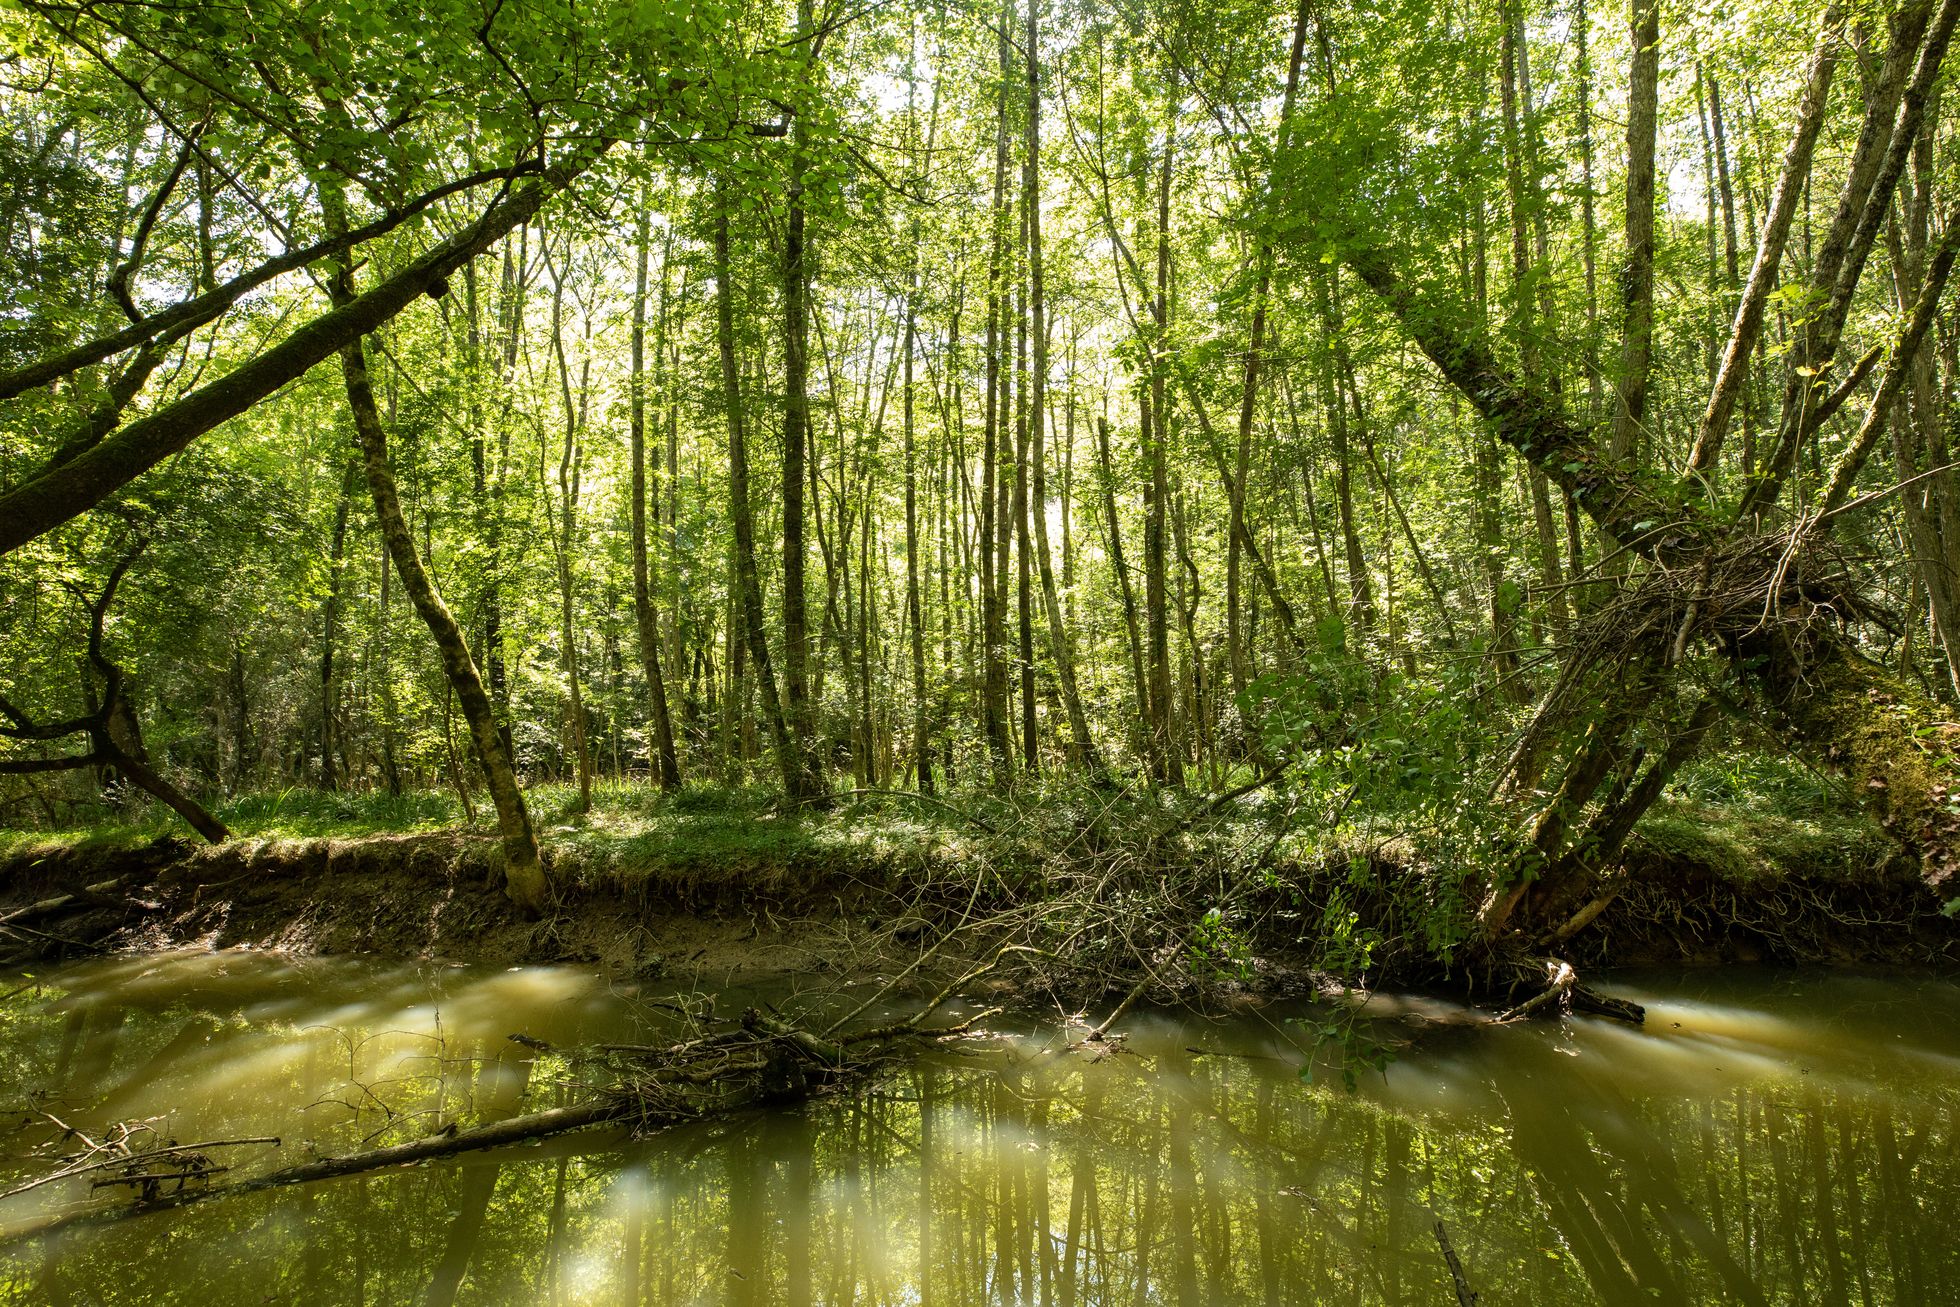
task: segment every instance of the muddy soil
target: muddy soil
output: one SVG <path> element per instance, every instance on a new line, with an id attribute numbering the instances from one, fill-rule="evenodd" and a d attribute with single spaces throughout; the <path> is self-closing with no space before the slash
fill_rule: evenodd
<path id="1" fill-rule="evenodd" d="M 1636 848 L 1614 876 L 1622 887 L 1609 907 L 1589 926 L 1571 937 L 1558 952 L 1581 966 L 1787 963 L 1860 966 L 1878 964 L 1948 972 L 1960 970 L 1960 920 L 1943 910 L 1950 891 L 1934 890 L 1904 859 L 1848 875 L 1788 874 L 1737 878 L 1677 857 L 1662 858 Z"/>
<path id="2" fill-rule="evenodd" d="M 454 831 L 351 839 L 239 839 L 214 848 L 168 836 L 136 849 L 78 847 L 0 857 L 0 968 L 106 952 L 189 947 L 274 949 L 303 954 L 363 954 L 499 964 L 586 963 L 612 975 L 725 984 L 789 975 L 866 975 L 953 923 L 956 912 L 935 910 L 933 885 L 878 868 L 809 870 L 718 889 L 710 878 L 631 889 L 560 875 L 553 912 L 536 921 L 518 915 L 501 891 L 495 840 Z M 1960 970 L 1960 920 L 1942 912 L 1943 900 L 1905 867 L 1878 868 L 1860 877 L 1772 876 L 1742 879 L 1685 863 L 1635 859 L 1609 908 L 1555 951 L 1585 969 L 1619 965 L 1753 963 L 1891 964 L 1943 971 Z M 1325 900 L 1318 873 L 1295 867 L 1246 925 L 1260 959 L 1252 987 L 1267 994 L 1310 983 L 1312 943 L 1297 938 L 1301 913 L 1284 909 Z M 1451 984 L 1424 958 L 1377 959 L 1410 984 Z M 1345 882 L 1347 864 L 1324 874 Z M 968 887 L 952 897 L 969 907 Z"/>
<path id="3" fill-rule="evenodd" d="M 698 891 L 685 897 L 561 886 L 554 911 L 538 921 L 522 918 L 501 892 L 495 841 L 451 832 L 351 839 L 239 840 L 211 848 L 167 836 L 139 849 L 67 849 L 0 861 L 0 965 L 102 952 L 195 946 L 260 948 L 310 954 L 363 954 L 487 963 L 580 963 L 639 978 L 698 976 L 705 984 L 852 968 L 867 937 L 911 926 L 893 893 L 850 882 L 815 885 L 774 897 L 746 889 L 736 898 Z"/>

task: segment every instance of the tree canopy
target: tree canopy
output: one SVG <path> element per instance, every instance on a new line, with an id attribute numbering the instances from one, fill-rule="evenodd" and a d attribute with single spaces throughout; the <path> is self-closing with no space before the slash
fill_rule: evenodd
<path id="1" fill-rule="evenodd" d="M 1592 8 L 1583 0 L 1357 5 L 747 2 L 12 2 L 0 27 L 0 802 L 51 818 L 125 782 L 193 813 L 220 795 L 293 786 L 484 793 L 498 817 L 512 895 L 537 907 L 547 887 L 522 790 L 535 780 L 760 783 L 807 807 L 849 791 L 1012 792 L 1062 784 L 1224 798 L 1278 785 L 1301 823 L 1376 823 L 1462 873 L 1461 896 L 1432 904 L 1439 952 L 1509 934 L 1560 940 L 1619 889 L 1614 866 L 1634 826 L 1696 755 L 1731 746 L 1789 754 L 1836 777 L 1938 884 L 1955 857 L 1953 704 L 1960 694 L 1960 493 L 1950 434 L 1960 334 L 1947 291 L 1960 230 L 1944 66 L 1960 0 Z"/>

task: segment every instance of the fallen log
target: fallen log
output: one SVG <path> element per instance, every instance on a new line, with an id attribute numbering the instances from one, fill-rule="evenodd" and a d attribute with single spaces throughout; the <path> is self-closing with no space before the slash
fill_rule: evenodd
<path id="1" fill-rule="evenodd" d="M 1570 964 L 1562 961 L 1553 960 L 1546 963 L 1548 974 L 1546 985 L 1539 993 L 1501 1013 L 1495 1020 L 1500 1024 L 1541 1013 L 1555 1006 L 1562 1008 L 1577 983 L 1577 974 Z"/>
<path id="2" fill-rule="evenodd" d="M 33 920 L 43 917 L 91 907 L 124 906 L 127 900 L 109 897 L 108 891 L 120 884 L 119 880 L 111 880 L 88 886 L 81 890 L 57 895 L 28 904 L 0 915 L 0 926 Z"/>
<path id="3" fill-rule="evenodd" d="M 0 1193 L 0 1201 L 62 1180 L 105 1170 L 123 1168 L 127 1173 L 111 1180 L 94 1182 L 92 1188 L 107 1184 L 126 1184 L 171 1177 L 142 1169 L 152 1162 L 168 1158 L 200 1158 L 210 1149 L 255 1145 L 278 1146 L 282 1141 L 273 1135 L 229 1140 L 207 1141 L 189 1145 L 170 1145 L 134 1153 L 123 1151 L 102 1159 L 86 1160 L 51 1174 L 26 1182 Z M 208 1173 L 209 1168 L 197 1168 Z"/>
<path id="4" fill-rule="evenodd" d="M 637 1136 L 759 1105 L 798 1100 L 845 1080 L 870 1074 L 900 1043 L 931 1043 L 966 1034 L 977 1017 L 950 1027 L 923 1028 L 930 1006 L 905 1022 L 832 1038 L 821 1037 L 751 1007 L 735 1028 L 661 1048 L 647 1047 L 622 1058 L 615 1050 L 593 1055 L 620 1067 L 618 1078 L 581 1103 L 468 1127 L 451 1124 L 431 1136 L 334 1157 L 321 1157 L 248 1178 L 159 1193 L 153 1185 L 131 1202 L 46 1214 L 0 1230 L 0 1248 L 71 1229 L 105 1225 L 212 1200 L 415 1165 L 460 1154 L 527 1143 L 580 1130 L 614 1126 Z M 49 1177 L 23 1189 L 82 1174 L 78 1171 Z"/>

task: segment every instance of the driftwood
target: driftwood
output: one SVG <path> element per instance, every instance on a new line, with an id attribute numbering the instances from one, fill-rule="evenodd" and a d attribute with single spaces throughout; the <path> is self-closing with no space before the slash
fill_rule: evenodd
<path id="1" fill-rule="evenodd" d="M 229 1169 L 210 1165 L 207 1151 L 220 1148 L 254 1145 L 278 1145 L 282 1142 L 276 1135 L 228 1140 L 208 1141 L 187 1145 L 173 1145 L 135 1152 L 102 1148 L 67 1168 L 18 1185 L 0 1194 L 2 1200 L 66 1179 L 107 1170 L 122 1169 L 124 1174 L 92 1183 L 92 1188 L 166 1180 L 195 1178 Z M 147 1169 L 151 1163 L 166 1158 L 188 1162 L 179 1172 L 157 1172 Z M 107 1150 L 112 1155 L 99 1159 L 96 1153 Z"/>
<path id="2" fill-rule="evenodd" d="M 1545 988 L 1532 997 L 1500 1014 L 1496 1020 L 1501 1023 L 1515 1020 L 1548 1010 L 1558 1010 L 1563 1008 L 1577 981 L 1577 974 L 1570 964 L 1562 961 L 1551 961 L 1546 964 L 1548 975 Z"/>
<path id="3" fill-rule="evenodd" d="M 29 904 L 0 915 L 0 927 L 36 919 L 40 917 L 91 907 L 110 906 L 122 906 L 126 900 L 111 898 L 106 892 L 120 884 L 115 879 L 86 887 L 82 890 L 58 895 Z"/>
<path id="4" fill-rule="evenodd" d="M 1559 1015 L 1574 1010 L 1637 1024 L 1644 1024 L 1645 1012 L 1641 1005 L 1604 995 L 1580 983 L 1577 971 L 1570 963 L 1558 958 L 1547 958 L 1542 961 L 1543 989 L 1529 998 L 1504 1011 L 1495 1019 L 1498 1024 L 1529 1017 Z"/>
<path id="5" fill-rule="evenodd" d="M 1640 1025 L 1645 1023 L 1645 1008 L 1628 1000 L 1612 998 L 1581 984 L 1574 986 L 1571 999 L 1573 1008 L 1578 1011 Z"/>
<path id="6" fill-rule="evenodd" d="M 48 929 L 50 922 L 101 909 L 143 910 L 150 906 L 127 896 L 113 893 L 123 882 L 119 879 L 111 879 L 26 904 L 0 915 L 0 937 L 27 942 L 25 949 L 0 958 L 0 965 L 14 965 L 44 956 L 54 949 L 70 949 L 96 953 L 107 951 L 97 937 L 114 928 L 112 924 L 99 924 L 80 934 L 66 926 L 61 933 Z"/>

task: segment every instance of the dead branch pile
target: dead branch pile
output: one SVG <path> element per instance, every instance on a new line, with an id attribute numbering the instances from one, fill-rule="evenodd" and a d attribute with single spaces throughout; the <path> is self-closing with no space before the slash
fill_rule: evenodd
<path id="1" fill-rule="evenodd" d="M 1628 669 L 1679 666 L 1694 648 L 1707 643 L 1729 654 L 1746 644 L 1790 651 L 1805 649 L 1815 634 L 1836 635 L 1859 621 L 1892 631 L 1898 625 L 1891 615 L 1874 605 L 1856 575 L 1857 561 L 1807 519 L 1783 531 L 1739 534 L 1688 563 L 1651 563 L 1592 608 L 1573 633 L 1562 662 L 1560 680 L 1535 714 L 1545 727 L 1583 715 L 1597 700 L 1596 676 L 1607 673 L 1624 683 L 1634 676 Z"/>

